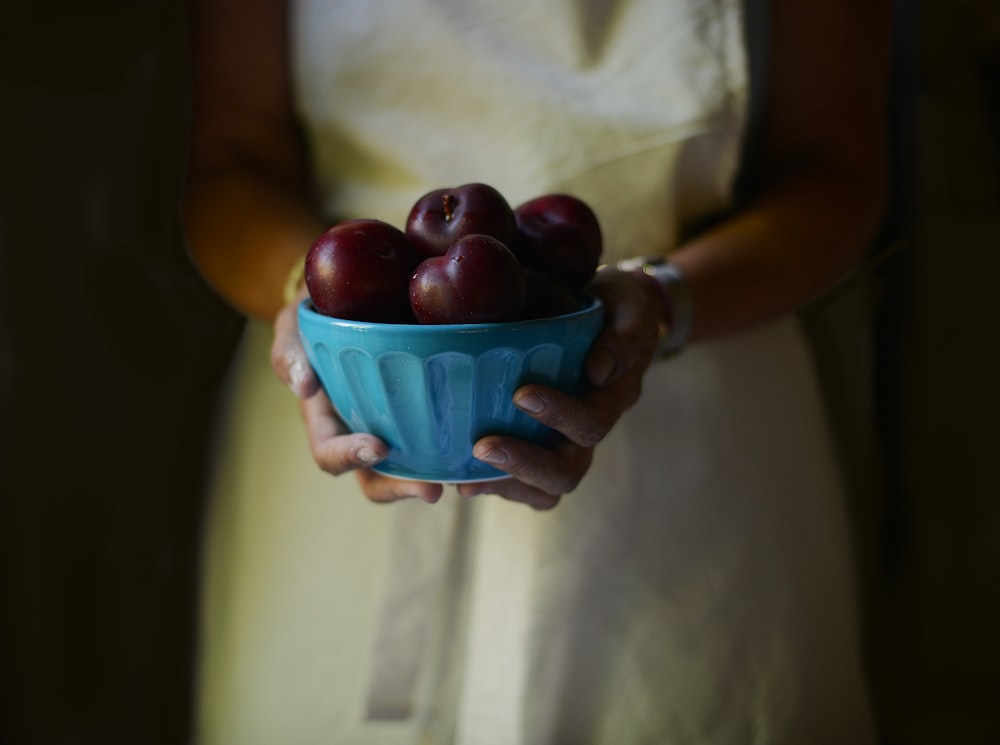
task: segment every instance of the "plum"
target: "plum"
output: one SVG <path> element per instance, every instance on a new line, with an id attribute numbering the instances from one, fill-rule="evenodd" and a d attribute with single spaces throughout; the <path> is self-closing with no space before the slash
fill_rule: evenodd
<path id="1" fill-rule="evenodd" d="M 588 204 L 579 198 L 568 194 L 554 193 L 537 197 L 514 208 L 518 237 L 511 247 L 524 266 L 538 269 L 572 291 L 578 291 L 588 284 L 597 269 L 603 248 L 603 238 L 598 218 Z"/>
<path id="2" fill-rule="evenodd" d="M 378 322 L 412 322 L 408 293 L 409 281 L 421 257 L 402 231 L 387 223 L 373 219 L 357 219 L 341 222 L 325 231 L 312 245 L 305 259 L 305 281 L 313 304 L 320 313 L 344 319 Z"/>
<path id="3" fill-rule="evenodd" d="M 419 264 L 409 283 L 409 296 L 413 314 L 419 322 L 427 324 L 482 323 L 512 320 L 522 317 L 526 300 L 526 281 L 523 269 L 511 251 L 502 242 L 488 235 L 472 234 L 459 239 L 444 255 L 425 259 Z"/>
<path id="4" fill-rule="evenodd" d="M 413 206 L 406 221 L 405 233 L 417 249 L 425 258 L 443 255 L 457 240 L 467 235 L 478 234 L 491 236 L 508 246 L 515 235 L 516 229 L 513 211 L 506 199 L 497 189 L 482 183 L 470 183 L 454 188 L 437 189 L 422 196 Z"/>

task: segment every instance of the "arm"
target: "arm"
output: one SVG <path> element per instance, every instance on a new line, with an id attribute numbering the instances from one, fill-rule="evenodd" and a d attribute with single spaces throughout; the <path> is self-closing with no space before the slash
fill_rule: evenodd
<path id="1" fill-rule="evenodd" d="M 761 139 L 754 160 L 761 180 L 757 195 L 738 215 L 686 244 L 671 257 L 690 282 L 695 309 L 692 341 L 734 332 L 788 312 L 810 300 L 853 268 L 869 246 L 885 208 L 887 177 L 886 120 L 884 115 L 889 67 L 890 3 L 869 0 L 774 0 L 772 35 L 772 67 L 768 82 Z"/>
<path id="2" fill-rule="evenodd" d="M 326 226 L 308 198 L 308 171 L 305 151 L 293 112 L 289 79 L 285 0 L 205 0 L 194 4 L 194 122 L 184 210 L 185 225 L 192 257 L 208 282 L 227 301 L 247 316 L 275 322 L 275 339 L 270 357 L 276 373 L 302 400 L 300 404 L 314 458 L 322 469 L 336 475 L 354 469 L 364 491 L 373 501 L 388 501 L 413 496 L 434 502 L 441 494 L 441 485 L 415 483 L 381 477 L 367 468 L 386 456 L 388 447 L 374 436 L 347 433 L 311 371 L 298 338 L 295 303 L 286 304 L 283 295 L 287 276 Z"/>
<path id="3" fill-rule="evenodd" d="M 185 220 L 192 256 L 208 282 L 241 313 L 263 320 L 273 320 L 281 306 L 285 278 L 324 226 L 306 198 L 306 158 L 292 112 L 285 37 L 285 2 L 281 0 L 213 0 L 193 5 L 194 115 L 185 209 Z"/>
<path id="4" fill-rule="evenodd" d="M 885 0 L 774 0 L 770 73 L 761 141 L 753 157 L 760 177 L 755 197 L 737 214 L 680 247 L 670 257 L 690 283 L 694 311 L 691 341 L 733 334 L 792 311 L 834 283 L 860 261 L 878 227 L 885 206 L 887 174 L 885 113 L 889 60 L 890 4 Z M 549 452 L 508 438 L 488 437 L 476 444 L 475 455 L 503 454 L 496 465 L 516 478 L 509 481 L 461 488 L 467 494 L 488 490 L 541 507 L 551 507 L 582 478 L 590 464 L 591 450 L 638 397 L 655 339 L 657 297 L 634 277 L 607 271 L 592 288 L 605 298 L 611 321 L 588 358 L 588 376 L 597 387 L 580 401 L 539 386 L 525 386 L 515 396 L 515 402 L 538 400 L 529 413 L 563 434 L 566 440 Z"/>

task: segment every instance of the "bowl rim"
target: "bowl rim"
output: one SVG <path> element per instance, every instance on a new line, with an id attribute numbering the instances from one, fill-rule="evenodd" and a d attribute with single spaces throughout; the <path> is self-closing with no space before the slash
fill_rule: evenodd
<path id="1" fill-rule="evenodd" d="M 320 323 L 330 326 L 357 329 L 382 329 L 419 334 L 476 332 L 486 330 L 512 329 L 547 324 L 557 321 L 563 322 L 581 318 L 599 312 L 603 309 L 603 301 L 598 297 L 589 293 L 581 293 L 581 301 L 589 301 L 579 309 L 562 315 L 489 323 L 433 324 L 377 322 L 347 319 L 325 315 L 314 309 L 311 299 L 307 297 L 301 301 L 298 307 L 298 314 L 313 323 Z"/>

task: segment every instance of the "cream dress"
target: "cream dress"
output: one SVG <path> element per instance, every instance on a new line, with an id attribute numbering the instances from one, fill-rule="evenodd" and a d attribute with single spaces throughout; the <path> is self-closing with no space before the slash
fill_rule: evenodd
<path id="1" fill-rule="evenodd" d="M 200 745 L 453 744 L 463 745 L 694 744 L 866 745 L 875 741 L 861 672 L 843 497 L 809 351 L 796 322 L 790 318 L 733 338 L 696 346 L 649 371 L 642 398 L 599 447 L 587 479 L 552 512 L 542 513 L 489 496 L 465 501 L 449 489 L 438 504 L 372 505 L 351 478 L 322 474 L 312 461 L 294 397 L 274 377 L 267 363 L 271 329 L 251 323 L 234 366 L 206 540 L 198 723 Z M 688 227 L 729 207 L 747 121 L 748 85 L 742 4 L 734 0 L 545 1 L 517 0 L 292 1 L 295 94 L 311 143 L 321 197 L 330 215 L 377 217 L 401 226 L 412 203 L 428 189 L 474 181 L 491 183 L 515 203 L 548 191 L 571 191 L 595 206 L 606 232 L 606 259 L 669 250 Z"/>

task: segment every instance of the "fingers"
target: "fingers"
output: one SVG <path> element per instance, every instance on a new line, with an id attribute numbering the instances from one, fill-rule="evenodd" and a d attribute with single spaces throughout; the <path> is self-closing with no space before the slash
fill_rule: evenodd
<path id="1" fill-rule="evenodd" d="M 540 510 L 550 509 L 558 504 L 561 496 L 574 490 L 589 468 L 593 451 L 564 440 L 549 448 L 513 438 L 498 436 L 487 436 L 476 442 L 473 455 L 509 474 L 512 478 L 476 484 L 459 485 L 458 490 L 461 495 L 495 494 L 507 499 L 523 503 Z"/>
<path id="2" fill-rule="evenodd" d="M 298 333 L 297 300 L 286 305 L 277 315 L 274 326 L 275 334 L 270 357 L 272 368 L 280 380 L 290 387 L 299 398 L 307 398 L 315 394 L 320 388 L 319 382 L 310 365 Z"/>
<path id="3" fill-rule="evenodd" d="M 311 450 L 317 464 L 323 470 L 333 475 L 339 475 L 358 468 L 369 468 L 384 459 L 388 454 L 388 446 L 378 438 L 367 434 L 350 434 L 337 415 L 325 394 L 321 392 L 300 402 L 300 409 L 305 422 Z"/>
<path id="4" fill-rule="evenodd" d="M 584 447 L 592 447 L 602 440 L 619 414 L 613 408 L 605 405 L 597 405 L 586 399 L 575 398 L 548 387 L 537 385 L 522 386 L 515 392 L 513 401 L 516 406 L 544 424 L 560 433 L 573 442 Z"/>
<path id="5" fill-rule="evenodd" d="M 473 448 L 474 456 L 509 474 L 511 478 L 487 483 L 459 485 L 459 493 L 467 497 L 490 493 L 540 509 L 550 509 L 559 503 L 561 495 L 574 491 L 591 465 L 594 446 L 603 440 L 620 416 L 638 400 L 645 366 L 636 364 L 629 368 L 610 385 L 592 390 L 580 399 L 539 384 L 522 386 L 514 394 L 514 404 L 564 437 L 552 446 L 546 447 L 507 437 L 489 436 L 480 439 Z"/>
<path id="6" fill-rule="evenodd" d="M 570 441 L 581 447 L 593 447 L 603 440 L 622 414 L 637 402 L 641 393 L 642 378 L 645 368 L 634 365 L 609 386 L 591 389 L 581 399 L 542 385 L 526 385 L 516 390 L 512 401 L 517 407 L 542 423 L 558 432 Z"/>
<path id="7" fill-rule="evenodd" d="M 607 316 L 604 329 L 595 341 L 585 363 L 585 371 L 588 378 L 594 385 L 603 386 L 615 381 L 637 364 L 645 368 L 651 359 L 660 335 L 660 315 L 658 301 L 638 278 L 626 272 L 609 270 L 600 272 L 589 289 L 604 301 Z"/>
<path id="8" fill-rule="evenodd" d="M 385 459 L 389 452 L 388 446 L 376 436 L 361 433 L 351 434 L 343 423 L 323 391 L 305 353 L 298 331 L 298 305 L 305 295 L 303 289 L 294 301 L 286 305 L 277 315 L 274 326 L 275 334 L 270 357 L 271 365 L 276 374 L 300 399 L 300 411 L 306 427 L 310 448 L 316 463 L 323 471 L 335 476 L 355 471 L 358 482 L 366 496 L 373 502 L 386 503 L 416 497 L 430 503 L 438 502 L 443 492 L 443 485 L 435 483 L 413 482 L 387 477 L 372 471 L 371 467 Z"/>
<path id="9" fill-rule="evenodd" d="M 443 484 L 435 483 L 408 481 L 384 476 L 368 469 L 357 471 L 356 476 L 363 491 L 370 500 L 377 503 L 389 503 L 405 499 L 411 499 L 415 498 L 433 504 L 439 500 L 443 492 Z"/>
<path id="10" fill-rule="evenodd" d="M 549 510 L 557 506 L 561 499 L 561 494 L 549 494 L 538 488 L 514 479 L 504 479 L 493 481 L 458 485 L 458 491 L 461 496 L 469 498 L 481 495 L 495 495 L 510 501 L 521 503 L 539 511 Z"/>
<path id="11" fill-rule="evenodd" d="M 354 470 L 359 483 L 367 497 L 373 502 L 384 503 L 410 498 L 417 498 L 430 503 L 438 502 L 443 492 L 442 484 L 405 481 L 380 475 L 369 469 L 388 455 L 389 447 L 378 438 L 367 434 L 350 434 L 337 415 L 325 394 L 321 392 L 299 403 L 306 426 L 310 447 L 317 465 L 325 472 L 338 476 Z"/>

